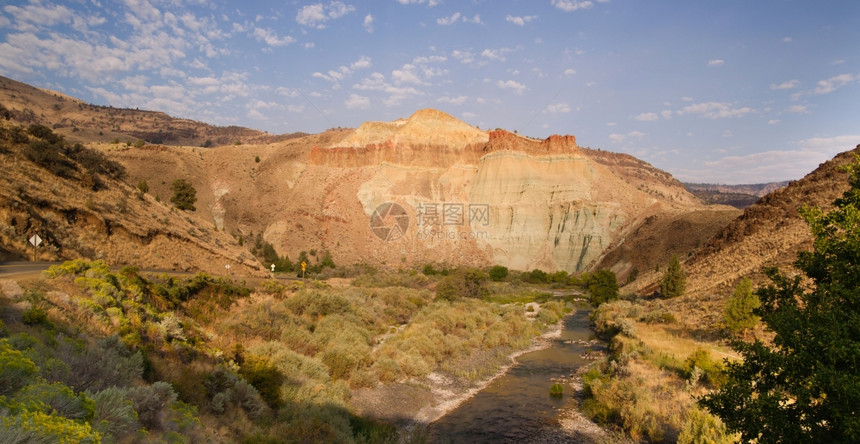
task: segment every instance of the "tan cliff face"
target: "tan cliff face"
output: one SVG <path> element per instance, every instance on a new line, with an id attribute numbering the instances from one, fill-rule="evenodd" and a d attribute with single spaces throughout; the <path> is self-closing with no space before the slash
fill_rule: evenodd
<path id="1" fill-rule="evenodd" d="M 362 246 L 371 254 L 358 257 L 372 257 L 374 252 L 411 262 L 498 263 L 512 268 L 581 271 L 593 266 L 607 248 L 653 213 L 677 207 L 702 206 L 675 180 L 659 185 L 674 192 L 674 197 L 658 197 L 641 190 L 577 147 L 574 136 L 552 136 L 544 140 L 535 140 L 501 130 L 484 133 L 439 111 L 422 109 L 408 119 L 387 123 L 375 122 L 363 125 L 353 133 L 324 147 L 318 145 L 309 150 L 309 163 L 320 171 L 353 177 L 354 182 L 343 180 L 339 188 L 355 187 L 354 197 L 361 208 L 358 214 L 338 212 L 343 234 L 362 239 L 349 243 Z M 384 242 L 362 229 L 377 208 L 388 202 L 398 203 L 407 212 L 410 224 L 405 235 L 394 241 Z M 278 231 L 276 246 L 290 238 L 289 230 Z M 353 200 L 353 193 L 349 191 L 345 200 Z"/>

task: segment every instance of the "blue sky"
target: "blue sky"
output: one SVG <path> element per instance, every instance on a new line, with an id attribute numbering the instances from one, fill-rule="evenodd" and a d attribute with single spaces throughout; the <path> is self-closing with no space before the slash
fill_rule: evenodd
<path id="1" fill-rule="evenodd" d="M 579 145 L 632 154 L 689 182 L 750 183 L 800 178 L 827 159 L 860 143 L 860 1 L 723 0 L 717 1 L 570 0 L 490 1 L 417 0 L 323 1 L 68 0 L 64 2 L 14 1 L 0 8 L 0 74 L 41 87 L 57 90 L 95 104 L 157 110 L 219 125 L 241 125 L 275 133 L 318 132 L 331 127 L 355 127 L 366 120 L 392 120 L 426 107 L 438 108 L 480 128 L 504 128 L 535 137 L 574 133 Z"/>

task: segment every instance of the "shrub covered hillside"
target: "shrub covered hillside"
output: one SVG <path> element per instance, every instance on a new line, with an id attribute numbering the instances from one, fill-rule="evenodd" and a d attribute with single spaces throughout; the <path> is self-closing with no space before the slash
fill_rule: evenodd
<path id="1" fill-rule="evenodd" d="M 287 287 L 275 281 L 263 281 L 257 288 L 204 274 L 188 277 L 140 274 L 133 266 L 114 272 L 103 262 L 72 261 L 50 268 L 41 279 L 19 282 L 1 281 L 0 378 L 0 442 L 391 442 L 400 439 L 394 427 L 351 414 L 350 397 L 353 389 L 415 378 L 437 371 L 470 381 L 494 372 L 510 352 L 528 345 L 532 337 L 564 315 L 565 303 L 547 302 L 536 320 L 529 321 L 521 304 L 502 305 L 478 298 L 438 299 L 429 288 L 437 282 L 415 272 L 362 276 L 352 285 L 333 288 L 324 282 L 294 282 Z"/>

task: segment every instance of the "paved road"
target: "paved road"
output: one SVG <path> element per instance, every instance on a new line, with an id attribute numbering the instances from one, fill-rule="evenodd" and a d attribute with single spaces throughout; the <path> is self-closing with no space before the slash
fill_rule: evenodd
<path id="1" fill-rule="evenodd" d="M 60 264 L 60 262 L 2 262 L 0 265 L 0 277 L 5 277 L 5 278 L 24 275 L 37 274 L 45 270 L 52 265 Z"/>

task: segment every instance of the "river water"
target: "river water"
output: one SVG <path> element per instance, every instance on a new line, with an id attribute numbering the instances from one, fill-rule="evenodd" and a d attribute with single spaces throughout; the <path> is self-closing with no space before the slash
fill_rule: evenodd
<path id="1" fill-rule="evenodd" d="M 590 312 L 587 307 L 577 307 L 577 312 L 565 318 L 561 337 L 551 340 L 551 347 L 525 354 L 517 358 L 517 364 L 504 375 L 492 381 L 490 385 L 452 411 L 429 426 L 430 443 L 501 443 L 508 442 L 525 443 L 536 440 L 543 430 L 559 427 L 557 419 L 560 408 L 572 407 L 570 387 L 565 385 L 565 395 L 560 398 L 550 396 L 551 379 L 568 376 L 588 362 L 580 357 L 587 351 L 602 348 L 603 344 L 589 346 L 576 342 L 597 339 L 589 327 L 588 316 Z"/>

